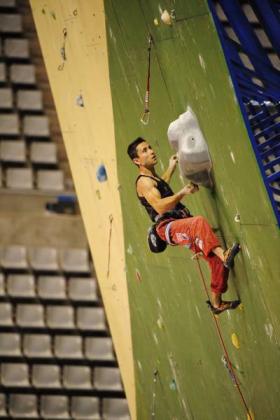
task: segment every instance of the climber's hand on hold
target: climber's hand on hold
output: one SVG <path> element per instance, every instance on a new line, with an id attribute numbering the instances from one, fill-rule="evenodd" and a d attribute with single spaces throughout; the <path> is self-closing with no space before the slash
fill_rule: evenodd
<path id="1" fill-rule="evenodd" d="M 185 195 L 189 195 L 194 193 L 198 191 L 199 189 L 198 185 L 196 184 L 194 184 L 191 182 L 184 186 L 184 187 L 182 191 L 184 191 Z"/>
<path id="2" fill-rule="evenodd" d="M 199 187 L 198 185 L 191 182 L 187 184 L 187 188 L 188 187 L 190 192 L 188 193 L 192 194 L 198 191 L 199 191 Z"/>
<path id="3" fill-rule="evenodd" d="M 178 159 L 177 154 L 175 154 L 171 156 L 169 160 L 169 169 L 173 170 L 171 171 L 175 170 L 176 166 L 178 162 Z"/>
<path id="4" fill-rule="evenodd" d="M 192 193 L 198 192 L 199 191 L 199 187 L 198 184 L 192 183 L 193 182 L 190 183 L 192 188 Z"/>
<path id="5" fill-rule="evenodd" d="M 167 169 L 164 174 L 163 173 L 161 177 L 165 182 L 169 183 L 172 176 L 176 168 L 176 166 L 178 162 L 178 158 L 176 154 L 174 155 L 172 155 L 169 160 L 169 165 Z"/>

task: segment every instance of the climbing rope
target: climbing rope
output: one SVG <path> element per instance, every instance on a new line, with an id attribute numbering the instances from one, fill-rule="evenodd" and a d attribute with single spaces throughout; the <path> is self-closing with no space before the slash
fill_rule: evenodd
<path id="1" fill-rule="evenodd" d="M 238 380 L 236 376 L 231 362 L 229 356 L 224 340 L 222 334 L 217 318 L 213 312 L 211 312 L 212 314 L 213 319 L 220 341 L 224 354 L 224 359 L 226 363 L 228 369 L 233 382 L 236 387 L 238 391 L 244 406 L 249 420 L 253 420 L 252 416 L 249 409 L 244 396 L 240 387 Z M 198 255 L 196 255 L 197 267 L 206 293 L 209 301 L 210 301 L 210 297 L 206 284 L 204 277 L 198 257 Z"/>
<path id="2" fill-rule="evenodd" d="M 149 108 L 150 88 L 150 79 L 151 59 L 151 48 L 153 40 L 152 36 L 150 34 L 148 41 L 148 65 L 147 80 L 145 97 L 144 102 L 144 112 L 142 116 L 140 122 L 141 120 L 142 124 L 147 125 L 149 122 L 150 111 Z"/>

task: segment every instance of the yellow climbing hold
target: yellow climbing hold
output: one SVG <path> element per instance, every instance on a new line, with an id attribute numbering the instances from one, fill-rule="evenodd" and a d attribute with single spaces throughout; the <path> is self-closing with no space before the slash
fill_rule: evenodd
<path id="1" fill-rule="evenodd" d="M 239 310 L 242 311 L 244 310 L 244 306 L 241 302 L 238 307 Z"/>
<path id="2" fill-rule="evenodd" d="M 157 18 L 155 18 L 154 21 L 154 25 L 157 26 L 159 25 L 159 22 Z"/>
<path id="3" fill-rule="evenodd" d="M 163 327 L 163 321 L 161 317 L 159 317 L 157 321 L 157 324 L 160 329 L 163 329 L 164 325 Z"/>
<path id="4" fill-rule="evenodd" d="M 254 414 L 253 413 L 251 409 L 249 409 L 249 413 L 247 413 L 247 420 L 255 420 Z"/>
<path id="5" fill-rule="evenodd" d="M 232 343 L 238 350 L 240 347 L 240 346 L 238 338 L 236 334 L 234 332 L 231 336 Z"/>

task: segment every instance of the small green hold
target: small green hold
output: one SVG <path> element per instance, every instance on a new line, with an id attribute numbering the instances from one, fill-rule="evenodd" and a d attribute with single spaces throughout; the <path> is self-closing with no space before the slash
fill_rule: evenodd
<path id="1" fill-rule="evenodd" d="M 54 20 L 56 20 L 56 16 L 54 11 L 51 11 L 50 13 Z"/>
<path id="2" fill-rule="evenodd" d="M 175 379 L 174 379 L 170 382 L 169 386 L 172 391 L 174 391 L 178 388 L 177 387 Z"/>
<path id="3" fill-rule="evenodd" d="M 42 11 L 42 14 L 46 14 L 46 12 L 44 8 L 40 11 Z"/>

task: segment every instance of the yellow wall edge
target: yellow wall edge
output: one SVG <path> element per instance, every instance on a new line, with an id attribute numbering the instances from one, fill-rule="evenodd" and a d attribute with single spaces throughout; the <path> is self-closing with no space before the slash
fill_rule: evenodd
<path id="1" fill-rule="evenodd" d="M 102 0 L 30 0 L 35 23 L 41 46 L 64 140 L 87 234 L 110 328 L 114 343 L 132 418 L 136 419 L 135 396 L 135 386 L 129 306 L 125 266 L 125 254 L 122 215 L 118 185 L 113 116 L 109 76 L 104 7 Z M 105 164 L 108 176 L 108 181 L 101 183 L 97 181 L 96 172 L 99 164 Z M 78 106 L 76 100 L 79 95 L 83 96 L 84 107 Z M 63 47 L 65 54 L 63 58 Z"/>

